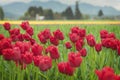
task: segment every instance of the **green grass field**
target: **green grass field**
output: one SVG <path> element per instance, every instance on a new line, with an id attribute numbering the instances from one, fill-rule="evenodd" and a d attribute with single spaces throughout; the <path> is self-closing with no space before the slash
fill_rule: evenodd
<path id="1" fill-rule="evenodd" d="M 12 61 L 10 62 L 4 61 L 1 55 L 0 58 L 0 80 L 98 80 L 96 75 L 94 71 L 96 70 L 94 69 L 101 69 L 105 66 L 109 66 L 113 68 L 116 74 L 120 74 L 120 56 L 116 57 L 117 52 L 110 49 L 103 48 L 99 55 L 98 54 L 95 50 L 95 49 L 88 46 L 87 43 L 86 43 L 84 47 L 85 48 L 87 49 L 87 56 L 85 57 L 83 57 L 83 61 L 79 68 L 76 69 L 74 75 L 72 76 L 68 76 L 64 74 L 62 74 L 58 71 L 57 66 L 54 60 L 52 65 L 53 65 L 51 69 L 45 72 L 40 71 L 39 69 L 32 64 L 28 65 L 26 69 L 25 70 L 21 70 L 15 66 L 15 65 Z M 114 32 L 117 38 L 120 39 L 120 25 L 30 25 L 33 27 L 34 31 L 33 39 L 34 38 L 40 45 L 40 42 L 37 36 L 38 33 L 43 30 L 47 28 L 50 29 L 51 33 L 56 30 L 59 29 L 62 31 L 65 37 L 65 39 L 61 42 L 60 43 L 58 47 L 60 54 L 60 59 L 56 62 L 67 61 L 68 57 L 69 56 L 67 56 L 70 51 L 75 51 L 73 47 L 71 50 L 67 50 L 64 45 L 65 42 L 70 41 L 68 35 L 70 31 L 70 28 L 76 26 L 80 26 L 78 27 L 86 29 L 86 33 L 89 34 L 93 34 L 95 37 L 96 42 L 98 43 L 102 40 L 100 40 L 100 35 L 99 31 L 104 29 L 109 31 L 110 32 Z M 0 34 L 4 34 L 7 38 L 9 36 L 7 30 L 6 32 L 2 26 L 0 26 Z M 12 28 L 17 28 L 20 26 L 18 25 L 13 25 Z M 24 33 L 23 29 L 21 32 L 22 33 Z M 42 44 L 41 44 L 41 45 L 45 46 Z M 109 65 L 112 64 L 112 66 Z"/>

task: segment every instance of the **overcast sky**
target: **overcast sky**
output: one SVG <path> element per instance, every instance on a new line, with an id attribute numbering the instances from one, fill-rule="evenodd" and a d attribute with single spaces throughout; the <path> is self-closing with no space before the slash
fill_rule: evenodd
<path id="1" fill-rule="evenodd" d="M 58 1 L 62 3 L 70 5 L 75 3 L 75 1 L 78 1 L 91 4 L 93 5 L 102 6 L 111 6 L 119 10 L 120 10 L 120 0 L 54 0 L 54 1 Z M 33 0 L 0 0 L 0 4 L 2 4 L 2 5 L 14 2 L 26 2 L 35 1 Z M 51 1 L 53 0 L 36 0 L 39 1 Z"/>

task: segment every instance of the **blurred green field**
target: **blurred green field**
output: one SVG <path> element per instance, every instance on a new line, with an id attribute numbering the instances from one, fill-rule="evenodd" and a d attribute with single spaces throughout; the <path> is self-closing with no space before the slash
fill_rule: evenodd
<path id="1" fill-rule="evenodd" d="M 103 49 L 99 54 L 98 56 L 97 52 L 94 49 L 90 47 L 86 44 L 85 44 L 84 48 L 88 49 L 87 50 L 87 57 L 83 58 L 83 61 L 81 65 L 78 69 L 76 69 L 74 76 L 69 77 L 69 76 L 64 75 L 60 73 L 59 72 L 57 68 L 56 70 L 56 66 L 54 66 L 50 70 L 46 72 L 42 72 L 38 69 L 32 64 L 27 68 L 31 68 L 32 70 L 33 71 L 28 71 L 28 69 L 25 71 L 18 71 L 22 73 L 18 75 L 20 76 L 20 75 L 22 76 L 19 80 L 23 80 L 23 78 L 22 77 L 24 76 L 28 77 L 29 75 L 34 76 L 35 74 L 39 74 L 37 75 L 39 79 L 39 80 L 92 80 L 97 80 L 97 76 L 95 75 L 94 71 L 99 64 L 99 69 L 103 68 L 105 66 L 109 66 L 110 63 L 115 63 L 117 60 L 119 64 L 120 63 L 120 59 L 119 57 L 115 59 L 115 55 L 114 54 L 118 53 L 117 52 L 110 49 L 103 48 Z M 63 61 L 67 61 L 67 54 L 72 50 L 67 50 L 64 45 L 65 42 L 70 40 L 69 39 L 68 35 L 70 31 L 70 29 L 71 27 L 78 26 L 81 28 L 87 29 L 86 30 L 87 34 L 93 34 L 95 37 L 97 43 L 101 42 L 100 41 L 100 36 L 99 32 L 104 29 L 110 31 L 108 32 L 113 32 L 115 33 L 117 38 L 120 39 L 120 25 L 109 25 L 111 24 L 105 25 L 82 25 L 78 24 L 80 25 L 30 25 L 32 26 L 34 30 L 34 34 L 33 38 L 39 43 L 40 43 L 37 36 L 38 33 L 46 28 L 50 29 L 51 32 L 57 30 L 55 29 L 60 29 L 64 34 L 65 35 L 65 39 L 62 41 L 58 47 L 60 54 L 61 58 L 60 56 L 59 62 Z M 1 58 L 0 63 L 0 78 L 3 73 L 6 80 L 13 80 L 9 78 L 9 76 L 14 75 L 15 71 L 13 70 L 16 69 L 13 63 L 12 62 L 8 63 L 6 61 L 2 62 L 2 57 L 0 57 Z M 4 34 L 7 38 L 9 36 L 7 30 L 6 32 L 2 26 L 0 26 L 0 34 Z M 120 74 L 120 65 L 116 64 L 113 66 L 112 66 L 117 74 Z M 15 25 L 11 28 L 15 28 L 20 27 L 17 25 Z M 41 76 L 42 73 L 45 77 Z M 35 80 L 31 78 L 30 80 Z M 8 67 L 11 67 L 9 70 Z M 23 33 L 24 33 L 23 29 L 22 32 Z M 113 58 L 111 57 L 109 56 L 113 56 Z M 46 76 L 47 78 L 47 79 L 45 78 Z M 35 71 L 37 72 L 32 72 Z M 0 79 L 2 80 L 1 77 Z M 54 61 L 53 64 L 54 65 Z M 96 64 L 97 62 L 97 66 Z M 6 66 L 7 64 L 7 68 Z"/>

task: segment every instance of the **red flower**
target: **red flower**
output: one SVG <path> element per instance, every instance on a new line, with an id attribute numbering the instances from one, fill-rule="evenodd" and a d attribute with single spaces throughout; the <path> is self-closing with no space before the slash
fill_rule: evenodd
<path id="1" fill-rule="evenodd" d="M 50 57 L 46 56 L 40 56 L 39 67 L 40 70 L 42 71 L 46 71 L 52 67 L 52 59 Z"/>
<path id="2" fill-rule="evenodd" d="M 19 34 L 17 37 L 19 41 L 24 41 L 24 39 L 23 34 Z"/>
<path id="3" fill-rule="evenodd" d="M 32 46 L 33 45 L 37 42 L 32 38 L 30 38 L 30 42 Z"/>
<path id="4" fill-rule="evenodd" d="M 72 47 L 72 46 L 70 42 L 66 42 L 65 45 L 67 49 L 73 48 Z"/>
<path id="5" fill-rule="evenodd" d="M 79 41 L 79 36 L 75 33 L 70 33 L 72 34 L 69 34 L 70 39 L 74 44 L 78 39 Z"/>
<path id="6" fill-rule="evenodd" d="M 50 41 L 53 45 L 57 46 L 59 44 L 59 40 L 52 36 L 50 37 Z"/>
<path id="7" fill-rule="evenodd" d="M 112 68 L 108 67 L 104 67 L 100 72 L 100 70 L 96 70 L 95 72 L 98 77 L 99 80 L 116 80 L 115 77 L 114 70 Z"/>
<path id="8" fill-rule="evenodd" d="M 33 28 L 32 27 L 28 27 L 30 28 L 27 28 L 26 32 L 31 36 L 34 34 Z"/>
<path id="9" fill-rule="evenodd" d="M 13 60 L 15 61 L 19 61 L 21 58 L 21 52 L 19 48 L 20 47 L 14 47 L 13 50 L 14 55 L 13 56 Z"/>
<path id="10" fill-rule="evenodd" d="M 87 55 L 87 50 L 84 48 L 79 51 L 79 52 L 83 58 L 84 57 Z"/>
<path id="11" fill-rule="evenodd" d="M 31 37 L 28 33 L 24 34 L 23 33 L 23 38 L 28 41 L 32 38 Z"/>
<path id="12" fill-rule="evenodd" d="M 55 38 L 59 40 L 64 40 L 64 36 L 62 32 L 58 29 L 59 30 L 57 30 L 54 32 L 53 33 Z"/>
<path id="13" fill-rule="evenodd" d="M 84 38 L 86 35 L 86 30 L 84 29 L 79 29 L 79 31 L 78 35 L 82 38 Z"/>
<path id="14" fill-rule="evenodd" d="M 61 62 L 58 64 L 58 68 L 59 72 L 67 75 L 72 76 L 74 72 L 74 68 L 70 66 L 71 65 L 67 62 Z"/>
<path id="15" fill-rule="evenodd" d="M 92 34 L 88 34 L 90 35 L 86 36 L 87 42 L 89 46 L 94 47 L 96 43 L 95 40 L 94 36 Z"/>
<path id="16" fill-rule="evenodd" d="M 71 66 L 74 67 L 79 67 L 82 62 L 82 58 L 73 52 L 71 52 L 70 54 L 69 52 L 68 59 L 68 60 Z"/>
<path id="17" fill-rule="evenodd" d="M 23 22 L 19 25 L 23 28 L 21 29 L 27 30 L 29 27 L 30 26 L 28 21 L 25 21 Z"/>
<path id="18" fill-rule="evenodd" d="M 3 26 L 5 30 L 10 30 L 11 26 L 11 24 L 7 22 L 6 21 L 3 25 Z"/>
<path id="19" fill-rule="evenodd" d="M 95 46 L 95 50 L 98 52 L 100 52 L 102 49 L 102 45 L 100 44 L 96 44 Z"/>
<path id="20" fill-rule="evenodd" d="M 60 57 L 57 47 L 53 46 L 50 46 L 49 49 L 50 55 L 52 59 L 58 59 Z"/>
<path id="21" fill-rule="evenodd" d="M 37 44 L 34 44 L 32 47 L 32 51 L 34 56 L 42 55 L 43 47 Z"/>
<path id="22" fill-rule="evenodd" d="M 72 26 L 71 31 L 72 33 L 79 34 L 79 27 L 77 26 L 73 27 Z"/>
<path id="23" fill-rule="evenodd" d="M 84 41 L 81 39 L 79 39 L 75 44 L 76 50 L 80 51 L 82 48 L 84 44 Z"/>
<path id="24" fill-rule="evenodd" d="M 117 52 L 120 57 L 120 45 L 118 46 L 117 47 Z"/>
<path id="25" fill-rule="evenodd" d="M 22 61 L 26 64 L 31 64 L 33 59 L 33 57 L 32 53 L 29 52 L 25 52 L 25 54 L 22 54 L 21 59 L 22 57 Z"/>
<path id="26" fill-rule="evenodd" d="M 44 39 L 49 39 L 51 35 L 50 30 L 49 29 L 45 29 L 42 33 L 41 31 L 42 35 L 46 38 Z"/>
<path id="27" fill-rule="evenodd" d="M 108 32 L 107 30 L 102 30 L 101 29 L 100 34 L 101 39 L 106 38 L 107 38 Z"/>
<path id="28" fill-rule="evenodd" d="M 38 67 L 39 67 L 40 59 L 41 56 L 35 56 L 33 57 L 34 65 Z"/>
<path id="29" fill-rule="evenodd" d="M 47 41 L 45 37 L 44 38 L 44 34 L 43 36 L 40 32 L 40 34 L 38 34 L 38 37 L 41 43 L 45 44 Z"/>
<path id="30" fill-rule="evenodd" d="M 107 36 L 107 38 L 111 38 L 115 39 L 116 37 L 114 33 L 109 33 Z"/>
<path id="31" fill-rule="evenodd" d="M 0 40 L 4 39 L 5 38 L 3 34 L 0 34 Z"/>
<path id="32" fill-rule="evenodd" d="M 14 52 L 13 49 L 9 48 L 7 49 L 5 49 L 1 52 L 3 53 L 3 57 L 4 59 L 9 61 L 13 59 Z"/>
<path id="33" fill-rule="evenodd" d="M 10 35 L 16 35 L 20 34 L 20 29 L 19 28 L 15 28 L 9 31 Z"/>

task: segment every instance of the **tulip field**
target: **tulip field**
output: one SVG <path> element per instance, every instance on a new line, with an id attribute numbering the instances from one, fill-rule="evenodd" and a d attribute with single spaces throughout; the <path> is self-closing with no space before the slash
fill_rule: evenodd
<path id="1" fill-rule="evenodd" d="M 1 25 L 0 26 L 0 80 L 120 80 L 120 25 L 118 24 L 69 24 L 57 25 L 59 24 L 51 25 L 40 25 L 36 24 L 32 25 L 27 21 L 25 21 L 18 24 L 14 24 L 14 25 L 9 22 L 5 22 Z"/>

